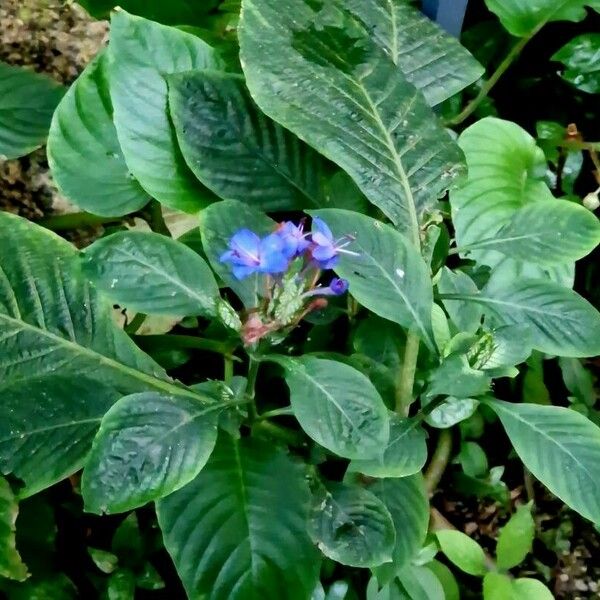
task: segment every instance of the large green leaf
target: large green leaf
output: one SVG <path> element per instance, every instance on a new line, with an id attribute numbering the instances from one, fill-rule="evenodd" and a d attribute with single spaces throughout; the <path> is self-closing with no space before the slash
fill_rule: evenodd
<path id="1" fill-rule="evenodd" d="M 421 548 L 427 532 L 429 520 L 429 504 L 422 476 L 419 474 L 403 478 L 380 479 L 371 484 L 368 489 L 376 495 L 385 505 L 391 514 L 396 532 L 396 541 L 392 556 L 394 567 L 400 568 L 412 560 Z"/>
<path id="2" fill-rule="evenodd" d="M 13 159 L 28 154 L 43 144 L 47 136 L 53 112 L 65 91 L 63 87 L 49 78 L 20 67 L 16 67 L 0 62 L 0 157 L 4 159 Z"/>
<path id="3" fill-rule="evenodd" d="M 364 23 L 365 27 L 374 40 L 402 70 L 408 81 L 421 91 L 430 105 L 436 105 L 462 90 L 483 75 L 484 69 L 456 39 L 427 17 L 407 0 L 346 0 L 345 6 Z"/>
<path id="4" fill-rule="evenodd" d="M 109 93 L 106 54 L 103 52 L 90 63 L 64 96 L 53 116 L 48 140 L 47 153 L 54 180 L 63 194 L 83 210 L 102 216 L 120 216 L 138 210 L 149 201 L 149 196 L 129 172 L 117 138 L 117 133 L 112 120 L 112 106 Z"/>
<path id="5" fill-rule="evenodd" d="M 80 260 L 74 247 L 54 234 L 13 215 L 0 212 L 0 230 L 2 234 L 0 253 L 0 337 L 2 343 L 2 359 L 0 363 L 0 391 L 4 399 L 0 410 L 0 467 L 3 473 L 12 472 L 27 484 L 19 495 L 27 496 L 78 470 L 91 442 L 91 437 L 108 405 L 122 395 L 151 390 L 202 398 L 206 395 L 192 392 L 172 381 L 156 363 L 138 349 L 114 323 L 111 306 L 101 302 L 82 276 Z M 47 456 L 47 465 L 41 457 Z"/>
<path id="6" fill-rule="evenodd" d="M 482 314 L 481 307 L 475 304 L 467 302 L 447 299 L 443 301 L 444 306 L 453 323 L 460 332 L 469 333 L 475 333 L 481 325 L 481 320 Z M 437 283 L 438 291 L 442 294 L 458 294 L 462 293 L 471 294 L 477 293 L 478 289 L 473 280 L 465 273 L 459 270 L 453 271 L 444 266 L 441 271 Z"/>
<path id="7" fill-rule="evenodd" d="M 291 133 L 267 117 L 257 108 L 246 89 L 243 77 L 237 75 L 205 70 L 179 74 L 169 78 L 169 104 L 181 149 L 190 168 L 207 187 L 223 198 L 242 201 L 266 211 L 289 210 L 322 205 L 320 187 L 324 161 L 317 153 Z"/>
<path id="8" fill-rule="evenodd" d="M 496 400 L 488 404 L 498 415 L 518 455 L 533 475 L 543 483 L 556 495 L 572 508 L 587 518 L 597 523 L 600 522 L 600 429 L 583 415 L 567 408 L 532 404 L 515 404 Z"/>
<path id="9" fill-rule="evenodd" d="M 168 206 L 188 212 L 196 212 L 210 200 L 210 194 L 195 178 L 186 165 L 178 145 L 167 110 L 168 89 L 165 75 L 202 68 L 219 68 L 219 62 L 214 50 L 199 38 L 189 33 L 140 18 L 120 10 L 113 13 L 110 44 L 108 49 L 109 63 L 110 92 L 114 110 L 114 120 L 120 144 L 128 167 L 148 194 Z"/>
<path id="10" fill-rule="evenodd" d="M 0 576 L 4 578 L 15 579 L 19 581 L 25 580 L 28 576 L 27 567 L 22 561 L 16 547 L 16 523 L 18 512 L 18 504 L 9 484 L 4 478 L 0 477 Z"/>
<path id="11" fill-rule="evenodd" d="M 242 63 L 250 92 L 263 111 L 302 138 L 349 173 L 372 203 L 378 206 L 402 231 L 407 232 L 416 240 L 420 216 L 435 206 L 437 200 L 464 170 L 461 153 L 447 132 L 440 126 L 422 94 L 410 83 L 391 59 L 367 34 L 362 23 L 340 3 L 309 0 L 243 0 L 239 33 Z"/>
<path id="12" fill-rule="evenodd" d="M 116 402 L 104 416 L 85 467 L 82 482 L 82 490 L 87 511 L 100 514 L 131 510 L 176 491 L 196 477 L 208 460 L 217 440 L 217 424 L 220 411 L 227 407 L 221 402 L 203 403 L 193 399 L 166 395 L 153 392 L 128 395 Z"/>
<path id="13" fill-rule="evenodd" d="M 264 289 L 263 277 L 258 274 L 252 275 L 240 281 L 233 276 L 230 265 L 219 262 L 220 256 L 227 250 L 230 239 L 239 229 L 246 228 L 250 229 L 259 235 L 265 235 L 274 231 L 277 224 L 263 213 L 239 201 L 229 200 L 212 204 L 202 211 L 200 217 L 200 227 L 203 247 L 207 257 L 213 269 L 221 278 L 238 296 L 247 308 L 257 307 L 259 295 Z"/>
<path id="14" fill-rule="evenodd" d="M 522 37 L 530 36 L 537 32 L 547 23 L 561 20 L 572 21 L 579 21 L 586 17 L 586 5 L 600 11 L 600 0 L 538 0 L 527 2 L 520 0 L 486 0 L 487 7 L 498 16 L 504 26 L 511 34 Z"/>
<path id="15" fill-rule="evenodd" d="M 171 0 L 167 3 L 163 0 L 77 0 L 92 15 L 97 18 L 107 18 L 112 8 L 118 6 L 132 13 L 161 23 L 173 25 L 199 25 L 203 23 L 206 16 L 219 2 L 218 0 L 203 0 L 199 2 L 195 0 Z"/>
<path id="16" fill-rule="evenodd" d="M 321 551 L 328 557 L 343 564 L 356 567 L 374 567 L 391 561 L 395 542 L 395 533 L 394 524 L 389 511 L 380 499 L 368 490 L 358 486 L 341 483 L 331 483 L 318 491 L 314 498 L 308 525 L 310 535 Z"/>
<path id="17" fill-rule="evenodd" d="M 525 205 L 515 211 L 510 221 L 491 237 L 473 242 L 469 246 L 461 248 L 462 253 L 468 256 L 467 249 L 490 249 L 522 261 L 529 261 L 549 267 L 575 261 L 590 253 L 600 242 L 600 223 L 594 214 L 582 206 L 568 201 L 555 200 L 551 202 L 537 202 Z"/>
<path id="18" fill-rule="evenodd" d="M 485 314 L 495 322 L 506 325 L 520 325 L 529 327 L 532 347 L 546 353 L 570 357 L 594 356 L 600 353 L 600 313 L 590 304 L 575 292 L 556 283 L 542 280 L 526 279 L 507 281 L 503 278 L 494 277 L 480 294 L 455 294 L 448 296 L 455 299 L 473 301 L 483 305 Z"/>
<path id="19" fill-rule="evenodd" d="M 221 433 L 215 449 L 205 467 L 191 483 L 157 503 L 158 517 L 166 545 L 190 599 L 209 598 L 213 600 L 307 600 L 317 581 L 319 566 L 317 553 L 307 534 L 306 525 L 309 501 L 309 492 L 302 468 L 289 459 L 284 452 L 271 444 L 254 439 L 236 439 Z"/>
<path id="20" fill-rule="evenodd" d="M 161 314 L 177 316 L 210 315 L 215 313 L 219 290 L 211 270 L 206 263 L 198 254 L 182 243 L 156 233 L 130 231 L 116 233 L 98 240 L 85 250 L 85 272 L 96 286 L 112 300 L 134 311 L 150 314 Z"/>
<path id="21" fill-rule="evenodd" d="M 336 209 L 325 209 L 310 212 L 320 217 L 328 224 L 337 239 L 347 234 L 354 238 L 348 249 L 357 252 L 358 256 L 343 254 L 335 269 L 341 277 L 346 278 L 350 284 L 349 291 L 359 302 L 376 314 L 416 331 L 430 348 L 435 347 L 431 322 L 433 294 L 429 270 L 416 248 L 402 235 L 389 226 L 369 217 L 348 211 Z"/>
<path id="22" fill-rule="evenodd" d="M 285 379 L 290 389 L 290 400 L 294 414 L 302 427 L 309 436 L 324 447 L 341 456 L 349 458 L 364 458 L 376 456 L 387 443 L 389 435 L 389 420 L 387 410 L 377 391 L 367 377 L 349 365 L 335 361 L 306 356 L 296 359 L 280 359 L 286 371 Z"/>
<path id="23" fill-rule="evenodd" d="M 390 417 L 390 431 L 388 443 L 377 458 L 371 459 L 360 458 L 354 460 L 350 463 L 349 470 L 359 472 L 371 477 L 405 477 L 421 471 L 427 459 L 427 452 L 426 435 L 420 424 L 413 420 L 400 417 L 392 413 Z"/>
<path id="24" fill-rule="evenodd" d="M 459 138 L 459 143 L 465 154 L 468 167 L 468 179 L 460 189 L 451 192 L 450 199 L 458 249 L 495 237 L 500 229 L 508 223 L 519 209 L 532 203 L 556 201 L 543 179 L 546 172 L 546 159 L 541 149 L 536 146 L 535 141 L 528 133 L 516 124 L 495 118 L 489 117 L 479 121 L 465 130 Z M 542 267 L 517 260 L 490 249 L 470 250 L 468 257 L 480 263 L 494 267 L 501 264 L 503 269 L 513 277 L 544 277 L 546 272 Z M 566 278 L 561 273 L 548 272 L 553 279 Z"/>

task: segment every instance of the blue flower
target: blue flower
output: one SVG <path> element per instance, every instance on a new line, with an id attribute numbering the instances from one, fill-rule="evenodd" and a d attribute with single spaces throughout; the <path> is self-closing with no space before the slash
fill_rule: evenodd
<path id="1" fill-rule="evenodd" d="M 334 277 L 328 286 L 324 288 L 317 287 L 304 293 L 302 297 L 323 296 L 339 296 L 344 294 L 349 289 L 349 282 L 345 279 Z"/>
<path id="2" fill-rule="evenodd" d="M 284 242 L 284 253 L 288 259 L 293 259 L 303 254 L 310 245 L 310 243 L 304 231 L 303 223 L 296 225 L 292 222 L 288 221 L 280 224 L 276 232 Z"/>
<path id="3" fill-rule="evenodd" d="M 234 234 L 229 243 L 229 249 L 220 256 L 220 262 L 231 264 L 233 273 L 236 279 L 240 280 L 254 273 L 279 274 L 285 272 L 288 266 L 288 259 L 284 251 L 284 242 L 278 234 L 271 234 L 262 239 L 253 232 L 247 229 L 241 229 Z"/>
<path id="4" fill-rule="evenodd" d="M 330 229 L 324 221 L 318 217 L 313 217 L 313 228 L 311 238 L 312 244 L 311 254 L 314 262 L 319 268 L 324 270 L 334 268 L 339 259 L 339 254 L 343 253 L 357 256 L 357 253 L 345 249 L 346 246 L 351 243 L 352 239 L 347 236 L 335 241 L 333 234 Z"/>

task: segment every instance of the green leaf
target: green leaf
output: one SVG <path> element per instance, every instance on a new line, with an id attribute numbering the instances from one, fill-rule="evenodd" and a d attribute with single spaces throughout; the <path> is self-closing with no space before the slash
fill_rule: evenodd
<path id="1" fill-rule="evenodd" d="M 483 579 L 483 600 L 518 600 L 514 595 L 514 590 L 512 581 L 507 575 L 495 572 L 488 572 Z"/>
<path id="2" fill-rule="evenodd" d="M 480 395 L 485 393 L 489 390 L 491 382 L 491 378 L 488 374 L 470 367 L 466 355 L 452 355 L 444 360 L 441 364 L 430 373 L 428 380 L 427 394 L 430 398 L 439 395 L 447 395 L 465 399 Z"/>
<path id="3" fill-rule="evenodd" d="M 314 498 L 308 524 L 308 531 L 313 540 L 327 557 L 346 565 L 357 567 L 374 567 L 392 560 L 392 553 L 395 542 L 395 530 L 391 515 L 381 500 L 369 491 L 356 485 L 351 485 L 340 483 L 331 483 L 326 487 L 321 488 Z"/>
<path id="4" fill-rule="evenodd" d="M 266 211 L 294 210 L 322 204 L 320 185 L 324 164 L 320 156 L 290 132 L 268 118 L 256 107 L 245 86 L 242 76 L 207 70 L 184 73 L 169 77 L 169 106 L 181 148 L 187 163 L 198 179 L 215 193 L 224 198 L 242 201 Z"/>
<path id="5" fill-rule="evenodd" d="M 342 254 L 336 272 L 351 283 L 349 290 L 357 301 L 376 314 L 408 328 L 414 328 L 429 347 L 434 348 L 431 318 L 433 295 L 429 270 L 416 248 L 402 235 L 389 226 L 369 217 L 348 211 L 333 209 L 311 211 L 311 215 L 319 216 L 328 224 L 336 238 L 349 234 L 355 238 L 348 248 L 359 255 Z"/>
<path id="6" fill-rule="evenodd" d="M 426 433 L 418 422 L 398 416 L 394 413 L 390 413 L 390 427 L 389 440 L 382 453 L 376 458 L 371 459 L 359 458 L 352 461 L 349 466 L 349 470 L 359 472 L 371 477 L 405 477 L 421 471 L 427 459 Z"/>
<path id="7" fill-rule="evenodd" d="M 114 109 L 114 119 L 119 141 L 129 169 L 147 193 L 169 207 L 192 213 L 206 205 L 210 199 L 210 193 L 200 185 L 186 165 L 177 143 L 167 110 L 168 89 L 165 75 L 203 68 L 219 68 L 219 61 L 213 49 L 199 38 L 191 34 L 128 14 L 122 10 L 113 13 L 111 24 L 111 37 L 108 51 L 109 63 L 110 93 Z"/>
<path id="8" fill-rule="evenodd" d="M 476 576 L 482 576 L 487 573 L 487 569 L 484 552 L 480 545 L 475 541 L 462 532 L 455 530 L 441 530 L 436 532 L 438 542 L 442 551 L 451 562 L 466 573 Z"/>
<path id="9" fill-rule="evenodd" d="M 114 404 L 104 417 L 94 441 L 83 475 L 82 488 L 86 511 L 99 514 L 128 511 L 165 496 L 182 487 L 196 477 L 208 460 L 216 442 L 219 412 L 227 407 L 222 403 L 203 403 L 188 398 L 168 396 L 153 392 L 147 392 L 124 397 Z"/>
<path id="10" fill-rule="evenodd" d="M 162 235 L 148 232 L 127 231 L 113 234 L 96 241 L 85 250 L 84 271 L 94 285 L 113 301 L 134 311 L 149 314 L 160 314 L 174 316 L 215 315 L 219 290 L 211 270 L 199 255 L 184 244 Z"/>
<path id="11" fill-rule="evenodd" d="M 371 314 L 359 322 L 352 336 L 352 344 L 356 353 L 364 355 L 389 369 L 396 370 L 400 365 L 401 352 L 404 346 L 405 335 L 401 328 L 393 325 L 388 321 Z"/>
<path id="12" fill-rule="evenodd" d="M 405 0 L 347 0 L 344 5 L 361 20 L 373 39 L 401 69 L 409 82 L 421 91 L 430 105 L 436 105 L 453 96 L 482 76 L 485 70 L 455 38 L 447 33 L 436 23 L 424 16 L 422 12 Z"/>
<path id="13" fill-rule="evenodd" d="M 437 121 L 421 93 L 410 83 L 391 59 L 370 37 L 362 23 L 340 3 L 307 0 L 243 0 L 239 33 L 242 63 L 250 92 L 261 109 L 268 115 L 292 131 L 349 173 L 368 198 L 415 241 L 421 216 L 435 207 L 437 200 L 464 170 L 460 150 Z"/>
<path id="14" fill-rule="evenodd" d="M 35 73 L 28 69 L 13 66 L 0 62 L 0 158 L 5 160 L 17 158 L 28 154 L 43 144 L 47 136 L 53 112 L 65 91 L 63 87 L 48 77 Z"/>
<path id="15" fill-rule="evenodd" d="M 378 479 L 367 488 L 384 503 L 392 518 L 396 533 L 396 540 L 392 555 L 393 564 L 395 568 L 400 568 L 411 561 L 422 547 L 427 532 L 429 521 L 429 503 L 422 476 L 418 474 L 403 478 L 390 478 Z"/>
<path id="16" fill-rule="evenodd" d="M 469 352 L 469 356 L 474 367 L 486 371 L 492 371 L 520 364 L 528 359 L 532 351 L 531 335 L 528 327 L 517 325 L 500 326 L 490 332 L 485 332 L 475 345 Z"/>
<path id="17" fill-rule="evenodd" d="M 484 477 L 487 473 L 489 468 L 486 454 L 478 443 L 470 441 L 463 441 L 457 458 L 465 474 L 471 477 Z"/>
<path id="18" fill-rule="evenodd" d="M 84 210 L 100 216 L 120 216 L 141 209 L 150 199 L 148 195 L 130 174 L 121 150 L 112 118 L 112 106 L 109 94 L 106 53 L 102 52 L 92 61 L 69 89 L 54 113 L 48 139 L 47 154 L 53 177 L 62 194 Z"/>
<path id="19" fill-rule="evenodd" d="M 118 566 L 119 559 L 116 555 L 105 550 L 89 547 L 88 548 L 88 553 L 96 566 L 100 571 L 106 574 L 109 574 L 115 571 Z"/>
<path id="20" fill-rule="evenodd" d="M 546 169 L 546 160 L 543 152 L 528 133 L 516 124 L 495 118 L 489 117 L 479 121 L 465 130 L 459 138 L 459 144 L 465 154 L 468 168 L 468 179 L 462 187 L 449 195 L 457 244 L 460 249 L 480 241 L 494 238 L 500 229 L 510 221 L 518 210 L 528 204 L 555 201 L 544 180 Z M 468 258 L 492 267 L 502 264 L 512 278 L 523 277 L 551 277 L 557 279 L 564 276 L 545 269 L 540 266 L 506 257 L 497 251 L 481 249 L 469 251 Z M 563 271 L 571 265 L 561 266 Z"/>
<path id="21" fill-rule="evenodd" d="M 227 200 L 213 204 L 202 211 L 200 219 L 200 227 L 203 247 L 210 264 L 215 272 L 238 296 L 247 308 L 257 307 L 259 295 L 264 291 L 264 277 L 258 274 L 252 275 L 240 281 L 233 276 L 230 265 L 220 262 L 220 256 L 227 250 L 230 239 L 240 228 L 250 228 L 260 236 L 273 232 L 277 224 L 263 213 L 243 203 L 231 200 Z"/>
<path id="22" fill-rule="evenodd" d="M 158 517 L 165 544 L 190 598 L 209 597 L 213 600 L 281 600 L 307 600 L 317 581 L 319 568 L 318 555 L 306 531 L 309 500 L 309 492 L 302 468 L 288 458 L 284 452 L 270 443 L 248 438 L 237 440 L 221 433 L 216 447 L 203 471 L 189 485 L 157 502 Z"/>
<path id="23" fill-rule="evenodd" d="M 449 428 L 471 417 L 477 408 L 478 404 L 477 400 L 470 398 L 457 398 L 449 395 L 442 404 L 434 409 L 427 415 L 426 422 L 433 427 L 445 429 Z M 423 398 L 425 407 L 434 398 Z"/>
<path id="24" fill-rule="evenodd" d="M 518 455 L 532 474 L 568 505 L 585 517 L 595 522 L 600 522 L 600 429 L 584 416 L 572 410 L 560 407 L 529 404 L 515 404 L 497 400 L 487 403 L 498 415 Z"/>
<path id="25" fill-rule="evenodd" d="M 387 409 L 377 391 L 367 377 L 350 366 L 336 361 L 305 356 L 297 359 L 278 359 L 285 369 L 285 378 L 290 390 L 290 402 L 295 416 L 306 433 L 319 444 L 342 457 L 351 458 L 364 458 L 376 456 L 388 441 L 390 431 Z"/>
<path id="26" fill-rule="evenodd" d="M 434 572 L 424 566 L 412 565 L 408 565 L 399 571 L 397 578 L 399 583 L 407 594 L 410 600 L 446 600 L 446 596 L 444 592 L 444 588 Z"/>
<path id="27" fill-rule="evenodd" d="M 532 502 L 517 508 L 516 512 L 513 514 L 508 522 L 500 531 L 496 549 L 497 564 L 500 569 L 510 569 L 520 564 L 531 551 L 535 533 L 535 523 L 531 514 Z"/>
<path id="28" fill-rule="evenodd" d="M 16 523 L 18 512 L 18 504 L 9 484 L 4 478 L 0 477 L 0 576 L 6 578 L 23 581 L 29 576 L 26 565 L 22 561 L 16 547 Z"/>
<path id="29" fill-rule="evenodd" d="M 579 359 L 567 358 L 560 358 L 559 363 L 565 385 L 570 393 L 580 402 L 590 407 L 593 407 L 598 397 L 595 387 L 595 379 L 591 371 L 585 367 Z"/>
<path id="30" fill-rule="evenodd" d="M 101 301 L 82 276 L 80 259 L 74 247 L 51 232 L 7 213 L 0 213 L 0 229 L 3 233 L 0 251 L 0 338 L 2 342 L 2 360 L 0 364 L 0 390 L 3 400 L 0 410 L 0 470 L 5 474 L 12 473 L 26 483 L 18 495 L 25 497 L 49 486 L 79 469 L 103 414 L 111 404 L 123 395 L 152 390 L 205 399 L 205 394 L 195 393 L 172 381 L 156 363 L 136 347 L 114 323 L 111 306 Z"/>
<path id="31" fill-rule="evenodd" d="M 478 305 L 468 302 L 445 299 L 443 303 L 452 321 L 458 330 L 467 333 L 473 333 L 477 331 L 481 324 L 482 310 Z M 443 267 L 441 271 L 437 286 L 439 293 L 444 294 L 470 294 L 477 293 L 478 289 L 472 279 L 465 273 L 461 271 L 452 271 L 447 267 Z"/>
<path id="32" fill-rule="evenodd" d="M 550 267 L 575 261 L 589 254 L 600 242 L 600 223 L 594 214 L 582 206 L 565 200 L 556 200 L 551 202 L 536 202 L 523 206 L 515 211 L 510 221 L 491 237 L 484 240 L 476 241 L 461 249 L 462 253 L 468 257 L 468 248 L 491 249 L 516 259 L 531 262 Z"/>
<path id="33" fill-rule="evenodd" d="M 498 324 L 527 326 L 532 336 L 532 346 L 540 351 L 561 356 L 576 357 L 594 356 L 600 353 L 600 313 L 590 304 L 575 292 L 560 285 L 549 281 L 530 279 L 522 279 L 510 281 L 497 277 L 492 279 L 479 295 L 453 295 L 455 299 L 469 300 L 483 305 L 485 314 Z"/>
<path id="34" fill-rule="evenodd" d="M 528 578 L 519 578 L 513 581 L 513 588 L 515 592 L 515 600 L 553 600 L 554 597 L 551 591 L 541 582 L 537 580 Z"/>
<path id="35" fill-rule="evenodd" d="M 561 74 L 562 78 L 572 84 L 578 89 L 585 92 L 595 94 L 600 93 L 600 33 L 587 33 L 575 37 L 552 56 L 550 60 L 559 61 L 566 67 Z"/>
<path id="36" fill-rule="evenodd" d="M 108 600 L 134 600 L 135 594 L 135 576 L 129 569 L 120 569 L 112 574 L 108 580 L 107 591 L 106 596 Z"/>
<path id="37" fill-rule="evenodd" d="M 533 2 L 523 2 L 519 0 L 486 0 L 487 7 L 499 17 L 503 25 L 511 34 L 521 37 L 528 37 L 534 34 L 549 22 L 562 21 L 580 21 L 586 17 L 585 7 L 589 6 L 600 11 L 600 2 L 596 0 L 537 0 Z"/>
<path id="38" fill-rule="evenodd" d="M 101 19 L 107 18 L 112 8 L 118 6 L 134 14 L 142 16 L 153 21 L 173 25 L 199 25 L 203 24 L 207 14 L 218 4 L 218 0 L 205 0 L 201 3 L 191 0 L 171 0 L 167 3 L 162 0 L 77 0 L 92 16 Z"/>
<path id="39" fill-rule="evenodd" d="M 425 566 L 434 573 L 442 585 L 445 596 L 445 600 L 460 600 L 460 590 L 457 582 L 451 570 L 444 564 L 436 560 L 433 560 Z"/>

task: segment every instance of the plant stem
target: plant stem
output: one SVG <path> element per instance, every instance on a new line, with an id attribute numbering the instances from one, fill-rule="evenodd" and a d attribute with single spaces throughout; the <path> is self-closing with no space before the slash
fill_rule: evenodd
<path id="1" fill-rule="evenodd" d="M 234 372 L 234 363 L 233 358 L 229 355 L 224 355 L 224 380 L 225 384 L 230 385 L 233 378 Z"/>
<path id="2" fill-rule="evenodd" d="M 413 391 L 419 348 L 419 338 L 414 332 L 409 331 L 407 335 L 402 366 L 398 374 L 396 385 L 396 393 L 395 397 L 396 403 L 396 412 L 403 416 L 408 416 L 413 399 Z"/>
<path id="3" fill-rule="evenodd" d="M 52 216 L 36 221 L 35 223 L 45 228 L 55 231 L 62 231 L 81 228 L 92 227 L 96 227 L 104 224 L 115 223 L 122 221 L 123 217 L 102 217 L 84 212 L 78 212 Z"/>
<path id="4" fill-rule="evenodd" d="M 452 450 L 452 435 L 450 429 L 441 429 L 434 452 L 425 473 L 425 483 L 428 493 L 431 494 L 435 491 L 441 479 L 450 459 Z"/>
<path id="5" fill-rule="evenodd" d="M 249 402 L 249 418 L 251 423 L 255 421 L 258 417 L 255 399 L 255 389 L 258 373 L 260 362 L 251 356 L 249 362 L 245 395 Z"/>
<path id="6" fill-rule="evenodd" d="M 256 423 L 253 429 L 259 432 L 263 432 L 289 445 L 300 447 L 305 445 L 305 441 L 303 435 L 297 432 L 273 423 L 267 420 L 263 420 Z"/>
<path id="7" fill-rule="evenodd" d="M 223 342 L 193 336 L 181 335 L 172 335 L 167 334 L 163 335 L 139 335 L 133 336 L 135 342 L 144 349 L 164 348 L 187 349 L 195 349 L 204 350 L 230 357 L 233 360 L 239 360 L 231 356 L 234 347 Z"/>
<path id="8" fill-rule="evenodd" d="M 256 418 L 260 421 L 267 419 L 278 416 L 282 416 L 293 415 L 294 413 L 291 407 L 284 407 L 282 408 L 274 409 L 263 413 Z"/>
<path id="9" fill-rule="evenodd" d="M 135 334 L 139 329 L 145 320 L 147 315 L 143 313 L 136 313 L 132 320 L 124 327 L 125 331 L 129 334 Z"/>
<path id="10" fill-rule="evenodd" d="M 511 49 L 507 55 L 487 81 L 484 84 L 476 97 L 470 101 L 460 114 L 446 122 L 446 126 L 454 126 L 460 124 L 473 114 L 481 103 L 488 95 L 492 89 L 507 70 L 518 57 L 537 30 L 529 35 L 520 39 Z"/>

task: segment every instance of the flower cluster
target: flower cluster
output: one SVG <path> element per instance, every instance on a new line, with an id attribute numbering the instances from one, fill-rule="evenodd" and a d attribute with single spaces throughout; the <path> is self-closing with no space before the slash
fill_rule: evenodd
<path id="1" fill-rule="evenodd" d="M 348 290 L 348 281 L 337 277 L 332 278 L 327 286 L 318 285 L 322 271 L 335 268 L 341 254 L 357 255 L 346 248 L 354 239 L 349 235 L 336 240 L 327 224 L 318 217 L 313 217 L 311 232 L 304 232 L 304 221 L 297 225 L 291 222 L 280 223 L 273 232 L 261 238 L 250 229 L 239 229 L 229 241 L 228 250 L 221 255 L 220 261 L 230 265 L 235 278 L 241 280 L 253 274 L 265 274 L 265 291 L 263 304 L 252 311 L 244 323 L 243 334 L 245 341 L 251 343 L 270 333 L 288 328 L 296 323 L 309 312 L 327 305 L 324 296 L 340 296 Z"/>

